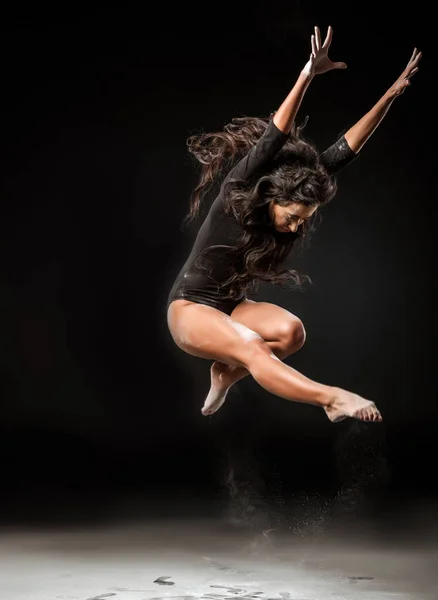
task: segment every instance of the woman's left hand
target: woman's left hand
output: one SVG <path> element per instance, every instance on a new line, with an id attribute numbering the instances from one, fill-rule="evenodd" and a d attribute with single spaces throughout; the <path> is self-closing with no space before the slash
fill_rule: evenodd
<path id="1" fill-rule="evenodd" d="M 398 78 L 390 88 L 388 93 L 393 97 L 397 97 L 401 95 L 404 91 L 410 84 L 410 80 L 413 75 L 418 71 L 418 65 L 422 55 L 421 51 L 416 48 L 415 47 L 413 53 L 407 65 L 401 74 Z"/>
<path id="2" fill-rule="evenodd" d="M 311 37 L 311 43 L 312 51 L 310 57 L 303 70 L 306 75 L 311 76 L 321 74 L 334 69 L 343 69 L 347 68 L 346 62 L 333 62 L 328 56 L 328 52 L 333 36 L 333 29 L 329 25 L 324 44 L 321 40 L 321 34 L 318 27 L 314 27 L 315 33 Z"/>

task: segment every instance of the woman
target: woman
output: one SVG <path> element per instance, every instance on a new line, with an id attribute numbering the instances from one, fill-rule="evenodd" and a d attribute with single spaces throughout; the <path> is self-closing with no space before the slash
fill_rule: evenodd
<path id="1" fill-rule="evenodd" d="M 169 294 L 167 318 L 170 332 L 177 346 L 190 355 L 214 361 L 211 367 L 211 387 L 202 409 L 203 415 L 211 415 L 221 407 L 231 386 L 249 373 L 266 391 L 286 399 L 322 407 L 333 423 L 350 417 L 365 421 L 381 421 L 382 417 L 374 403 L 352 392 L 313 381 L 281 361 L 303 346 L 305 338 L 303 323 L 288 311 L 270 303 L 250 301 L 245 295 L 260 281 L 281 285 L 288 283 L 299 285 L 303 278 L 295 271 L 284 269 L 284 262 L 297 240 L 305 240 L 317 211 L 334 197 L 336 190 L 335 174 L 353 160 L 386 114 L 394 99 L 401 95 L 418 69 L 421 53 L 416 48 L 404 71 L 371 110 L 331 147 L 320 155 L 311 144 L 302 139 L 294 121 L 306 90 L 315 76 L 336 69 L 347 68 L 345 63 L 331 61 L 327 54 L 334 34 L 330 26 L 323 44 L 319 30 L 316 26 L 311 39 L 311 54 L 291 91 L 271 119 L 234 119 L 221 133 L 192 136 L 188 141 L 189 150 L 203 165 L 201 179 L 193 194 L 189 218 L 196 216 L 203 195 L 227 167 L 231 167 L 200 229 L 191 252 Z"/>

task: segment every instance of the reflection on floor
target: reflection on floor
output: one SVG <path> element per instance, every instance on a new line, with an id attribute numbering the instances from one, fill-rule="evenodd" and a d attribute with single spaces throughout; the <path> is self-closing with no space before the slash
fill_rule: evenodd
<path id="1" fill-rule="evenodd" d="M 207 519 L 191 520 L 162 519 L 154 522 L 130 522 L 81 527 L 9 529 L 4 527 L 0 539 L 0 600 L 102 600 L 110 597 L 116 600 L 159 600 L 167 598 L 186 600 L 227 600 L 231 598 L 293 600 L 387 600 L 436 600 L 438 596 L 438 545 L 433 545 L 432 539 L 401 539 L 387 543 L 382 539 L 371 538 L 355 539 L 351 536 L 298 535 L 296 531 L 240 529 L 223 521 Z"/>

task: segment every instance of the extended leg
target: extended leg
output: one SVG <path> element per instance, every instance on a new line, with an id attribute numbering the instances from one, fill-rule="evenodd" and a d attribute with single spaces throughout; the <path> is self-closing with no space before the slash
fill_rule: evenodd
<path id="1" fill-rule="evenodd" d="M 183 300 L 176 300 L 169 306 L 168 317 L 169 329 L 176 344 L 187 353 L 202 358 L 219 361 L 235 367 L 245 367 L 256 381 L 269 392 L 285 399 L 310 404 L 324 408 L 330 420 L 337 421 L 350 417 L 366 421 L 381 421 L 381 415 L 374 403 L 360 396 L 337 387 L 329 386 L 315 382 L 279 360 L 273 353 L 268 344 L 255 332 L 213 308 Z"/>
<path id="2" fill-rule="evenodd" d="M 230 318 L 258 333 L 263 340 L 267 343 L 274 355 L 281 360 L 296 352 L 305 344 L 305 332 L 303 324 L 295 315 L 276 305 L 269 303 L 244 300 L 233 312 Z M 201 412 L 206 416 L 211 415 L 219 409 L 225 401 L 229 389 L 238 381 L 249 375 L 249 371 L 244 367 L 235 367 L 216 360 L 211 367 L 211 386 Z"/>

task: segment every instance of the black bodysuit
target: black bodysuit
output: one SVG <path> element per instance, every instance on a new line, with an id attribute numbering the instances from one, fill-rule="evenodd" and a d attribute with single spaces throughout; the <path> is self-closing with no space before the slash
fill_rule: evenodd
<path id="1" fill-rule="evenodd" d="M 241 232 L 240 226 L 232 216 L 225 213 L 224 205 L 225 191 L 225 184 L 231 179 L 247 180 L 255 174 L 282 149 L 289 136 L 278 129 L 272 119 L 259 141 L 228 173 L 221 186 L 220 191 L 213 203 L 199 231 L 190 254 L 175 280 L 168 297 L 168 306 L 174 299 L 184 299 L 213 307 L 229 315 L 246 296 L 243 292 L 240 297 L 226 298 L 230 290 L 220 284 L 228 278 L 227 261 L 224 257 L 224 248 L 215 248 L 208 254 L 209 268 L 208 272 L 196 266 L 195 262 L 198 255 L 207 248 L 214 246 L 235 246 L 240 238 Z M 338 141 L 321 154 L 320 159 L 330 174 L 335 174 L 348 164 L 357 156 L 349 147 L 343 135 Z"/>

